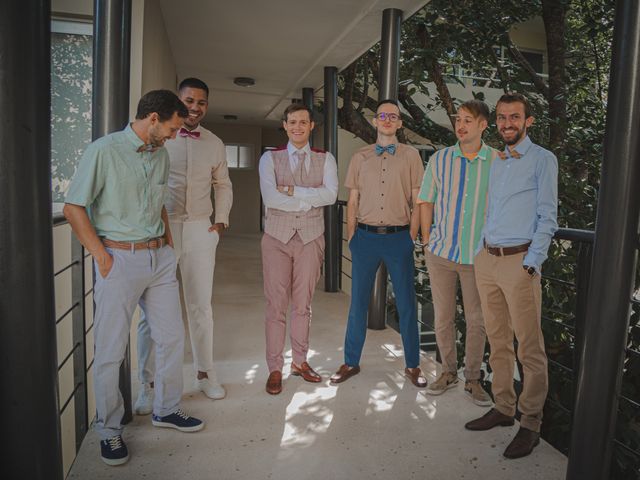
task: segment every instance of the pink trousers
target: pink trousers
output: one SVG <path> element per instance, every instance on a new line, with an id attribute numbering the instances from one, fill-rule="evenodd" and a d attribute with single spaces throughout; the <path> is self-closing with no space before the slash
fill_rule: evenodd
<path id="1" fill-rule="evenodd" d="M 265 233 L 261 241 L 263 269 L 264 291 L 266 302 L 265 321 L 266 343 L 266 358 L 269 372 L 282 370 L 284 362 L 283 351 L 285 346 L 287 309 L 291 304 L 290 323 L 290 340 L 293 353 L 293 362 L 298 366 L 305 362 L 309 345 L 309 330 L 311 318 L 311 304 L 316 285 L 319 278 L 324 249 L 324 235 L 304 245 L 298 233 L 286 244 Z"/>

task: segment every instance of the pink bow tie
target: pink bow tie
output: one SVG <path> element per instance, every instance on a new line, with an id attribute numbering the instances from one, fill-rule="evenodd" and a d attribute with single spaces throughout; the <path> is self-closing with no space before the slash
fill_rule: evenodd
<path id="1" fill-rule="evenodd" d="M 180 137 L 188 137 L 196 139 L 200 137 L 200 132 L 196 131 L 191 131 L 184 128 L 181 128 L 178 133 Z"/>

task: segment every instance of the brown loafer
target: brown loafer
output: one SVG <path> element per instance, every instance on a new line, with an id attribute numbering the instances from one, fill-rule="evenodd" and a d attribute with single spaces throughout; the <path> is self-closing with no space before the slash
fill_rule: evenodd
<path id="1" fill-rule="evenodd" d="M 320 375 L 312 369 L 306 361 L 299 367 L 293 363 L 291 365 L 291 375 L 297 376 L 301 376 L 305 381 L 315 383 L 321 382 L 322 379 Z"/>
<path id="2" fill-rule="evenodd" d="M 520 458 L 529 455 L 540 442 L 540 436 L 539 432 L 535 432 L 521 426 L 516 435 L 510 444 L 508 445 L 503 454 L 506 458 L 513 459 Z"/>
<path id="3" fill-rule="evenodd" d="M 360 367 L 358 366 L 351 367 L 343 363 L 334 375 L 330 377 L 331 383 L 341 383 L 352 377 L 360 372 Z"/>
<path id="4" fill-rule="evenodd" d="M 419 367 L 414 368 L 410 368 L 406 367 L 404 372 L 406 377 L 408 377 L 415 386 L 419 388 L 424 388 L 427 386 L 427 382 L 426 378 L 422 375 L 421 370 Z"/>
<path id="5" fill-rule="evenodd" d="M 483 431 L 491 429 L 497 426 L 510 426 L 514 425 L 514 421 L 513 417 L 503 414 L 493 407 L 486 414 L 479 418 L 465 424 L 465 429 L 476 431 Z"/>
<path id="6" fill-rule="evenodd" d="M 282 393 L 282 375 L 281 371 L 275 371 L 271 372 L 268 378 L 266 385 L 266 392 L 272 395 L 276 395 Z"/>

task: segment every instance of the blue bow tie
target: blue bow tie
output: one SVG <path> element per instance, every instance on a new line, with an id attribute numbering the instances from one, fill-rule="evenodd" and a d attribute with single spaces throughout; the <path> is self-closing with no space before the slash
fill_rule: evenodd
<path id="1" fill-rule="evenodd" d="M 389 154 L 394 155 L 396 151 L 396 144 L 391 144 L 385 147 L 376 144 L 375 149 L 376 153 L 378 156 L 383 154 L 384 152 L 388 152 Z"/>

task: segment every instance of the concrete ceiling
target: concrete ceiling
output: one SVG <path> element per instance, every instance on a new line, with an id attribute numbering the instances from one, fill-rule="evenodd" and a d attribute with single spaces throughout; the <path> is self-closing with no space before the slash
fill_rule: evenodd
<path id="1" fill-rule="evenodd" d="M 221 122 L 224 114 L 238 115 L 237 124 L 270 124 L 278 120 L 282 112 L 293 98 L 300 98 L 302 87 L 322 88 L 324 66 L 336 66 L 340 71 L 380 40 L 382 11 L 387 8 L 398 8 L 404 12 L 404 19 L 409 17 L 429 1 L 421 0 L 200 0 L 187 3 L 173 0 L 160 0 L 161 7 L 179 78 L 195 76 L 205 81 L 211 89 L 210 106 L 206 121 Z M 254 87 L 234 86 L 233 79 L 239 76 L 255 78 Z M 322 91 L 317 91 L 316 95 L 322 96 Z"/>

